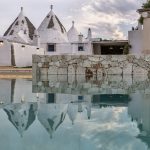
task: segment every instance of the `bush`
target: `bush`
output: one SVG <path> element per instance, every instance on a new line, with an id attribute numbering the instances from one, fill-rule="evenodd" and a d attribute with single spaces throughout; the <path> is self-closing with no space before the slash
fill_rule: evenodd
<path id="1" fill-rule="evenodd" d="M 142 8 L 146 9 L 150 8 L 150 0 L 147 1 L 149 2 L 143 3 L 143 4 Z"/>
<path id="2" fill-rule="evenodd" d="M 139 19 L 140 20 L 138 20 L 140 24 L 142 24 L 143 26 L 144 19 L 141 15 Z"/>
<path id="3" fill-rule="evenodd" d="M 127 44 L 124 46 L 123 53 L 125 55 L 129 54 L 129 50 L 131 47 L 131 45 Z"/>

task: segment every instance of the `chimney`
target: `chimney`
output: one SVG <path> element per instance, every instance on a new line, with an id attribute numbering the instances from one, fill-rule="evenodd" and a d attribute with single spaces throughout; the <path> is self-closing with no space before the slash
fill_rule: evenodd
<path id="1" fill-rule="evenodd" d="M 40 47 L 40 37 L 37 30 L 36 31 L 35 29 L 34 34 L 33 42 L 35 46 Z"/>
<path id="2" fill-rule="evenodd" d="M 79 37 L 79 43 L 82 43 L 83 41 L 83 35 L 80 33 L 78 37 Z"/>
<path id="3" fill-rule="evenodd" d="M 88 39 L 91 40 L 92 36 L 92 32 L 90 27 L 88 30 Z"/>
<path id="4" fill-rule="evenodd" d="M 21 12 L 23 12 L 23 7 L 21 7 Z"/>
<path id="5" fill-rule="evenodd" d="M 72 27 L 74 27 L 75 22 L 73 20 L 72 23 Z"/>
<path id="6" fill-rule="evenodd" d="M 50 9 L 53 10 L 53 5 L 52 6 L 51 4 Z"/>

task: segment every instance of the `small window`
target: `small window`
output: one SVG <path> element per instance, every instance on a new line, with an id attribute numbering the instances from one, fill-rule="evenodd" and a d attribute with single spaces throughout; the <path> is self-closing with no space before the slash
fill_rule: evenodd
<path id="1" fill-rule="evenodd" d="M 81 101 L 85 100 L 84 99 L 84 97 L 82 96 L 78 96 L 78 100 Z"/>
<path id="2" fill-rule="evenodd" d="M 55 94 L 52 93 L 51 95 L 49 92 L 48 96 L 47 103 L 55 103 Z"/>
<path id="3" fill-rule="evenodd" d="M 78 45 L 78 51 L 84 51 L 84 46 L 82 45 Z"/>
<path id="4" fill-rule="evenodd" d="M 55 44 L 49 44 L 48 47 L 48 52 L 55 52 Z"/>

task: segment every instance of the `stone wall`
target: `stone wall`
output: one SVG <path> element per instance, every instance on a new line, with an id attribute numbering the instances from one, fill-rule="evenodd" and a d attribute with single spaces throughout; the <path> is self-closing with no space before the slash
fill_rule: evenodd
<path id="1" fill-rule="evenodd" d="M 117 75 L 99 76 L 95 76 L 91 78 L 87 78 L 86 79 L 84 75 L 57 75 L 49 75 L 47 78 L 46 75 L 42 75 L 36 83 L 33 82 L 33 88 L 32 88 L 34 93 L 59 93 L 63 94 L 82 95 L 86 95 L 105 94 L 130 94 L 135 93 L 146 94 L 150 94 L 150 79 L 147 78 L 149 77 L 143 76 L 133 76 L 129 75 L 121 76 Z"/>
<path id="2" fill-rule="evenodd" d="M 150 74 L 150 55 L 146 56 L 126 55 L 116 55 L 110 56 L 112 55 L 96 55 L 90 56 L 92 55 L 65 55 L 51 56 L 47 56 L 33 55 L 33 77 L 37 76 L 37 74 L 43 75 L 46 74 L 52 75 L 53 74 L 63 74 L 74 75 L 76 74 L 90 76 L 96 75 L 100 75 L 104 76 L 109 74 L 114 75 L 123 75 L 127 74 L 131 75 L 138 74 L 146 75 Z"/>

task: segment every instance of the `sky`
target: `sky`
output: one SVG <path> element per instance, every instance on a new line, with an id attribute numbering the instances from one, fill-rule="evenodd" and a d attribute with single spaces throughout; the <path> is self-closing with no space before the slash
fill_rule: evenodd
<path id="1" fill-rule="evenodd" d="M 58 17 L 67 30 L 69 30 L 73 21 L 75 21 L 75 25 L 79 32 L 87 36 L 87 29 L 90 27 L 92 30 L 93 37 L 101 38 L 106 39 L 126 39 L 128 31 L 130 30 L 132 26 L 137 26 L 137 20 L 139 16 L 136 11 L 142 4 L 145 0 L 19 0 L 21 1 L 15 0 L 0 0 L 0 19 L 1 17 L 0 26 L 0 35 L 3 35 L 5 31 L 18 15 L 20 11 L 20 7 L 24 7 L 24 12 L 25 14 L 35 26 L 37 29 L 43 20 L 50 10 L 50 5 L 53 4 L 55 13 Z"/>

